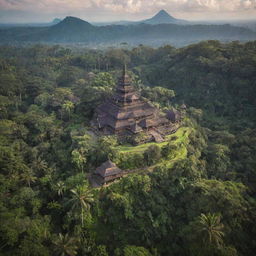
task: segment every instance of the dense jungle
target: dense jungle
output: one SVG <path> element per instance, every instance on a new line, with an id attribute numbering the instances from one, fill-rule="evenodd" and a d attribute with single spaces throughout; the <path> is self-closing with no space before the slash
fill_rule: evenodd
<path id="1" fill-rule="evenodd" d="M 241 43 L 237 41 L 226 43 L 212 40 L 178 48 L 168 45 L 155 49 L 142 44 L 129 50 L 124 47 L 99 50 L 54 45 L 0 46 L 0 255 L 31 255 L 39 256 L 56 255 L 121 256 L 216 256 L 255 255 L 256 243 L 256 125 L 256 41 Z M 137 91 L 162 111 L 172 108 L 180 109 L 185 103 L 186 111 L 180 128 L 164 142 L 135 145 L 121 143 L 116 136 L 96 136 L 91 130 L 91 122 L 96 107 L 113 94 L 124 61 Z M 106 186 L 93 189 L 88 179 L 89 175 L 107 159 L 113 160 L 121 169 L 136 171 Z"/>

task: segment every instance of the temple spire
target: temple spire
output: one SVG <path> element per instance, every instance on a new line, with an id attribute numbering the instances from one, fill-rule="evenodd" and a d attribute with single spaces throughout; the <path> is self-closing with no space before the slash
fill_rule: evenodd
<path id="1" fill-rule="evenodd" d="M 126 63 L 124 61 L 123 68 L 123 77 L 126 75 L 127 69 Z"/>
<path id="2" fill-rule="evenodd" d="M 125 90 L 134 89 L 132 89 L 131 80 L 127 72 L 127 67 L 125 61 L 123 64 L 123 68 L 122 75 L 120 76 L 118 85 L 117 89 L 121 89 L 120 88 L 122 89 L 126 88 Z M 127 88 L 130 87 L 131 87 L 131 88 Z"/>

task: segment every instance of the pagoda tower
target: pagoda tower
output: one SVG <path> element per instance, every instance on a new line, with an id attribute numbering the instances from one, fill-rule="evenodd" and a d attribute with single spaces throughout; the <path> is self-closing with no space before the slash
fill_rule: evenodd
<path id="1" fill-rule="evenodd" d="M 149 130 L 165 124 L 169 123 L 168 119 L 160 115 L 158 109 L 148 102 L 141 98 L 139 94 L 132 85 L 131 80 L 128 74 L 126 69 L 126 65 L 124 65 L 122 74 L 118 81 L 118 82 L 114 96 L 111 99 L 107 100 L 96 109 L 96 116 L 97 124 L 99 129 L 104 131 L 105 134 L 111 134 L 124 135 L 135 134 L 143 131 L 144 130 Z"/>

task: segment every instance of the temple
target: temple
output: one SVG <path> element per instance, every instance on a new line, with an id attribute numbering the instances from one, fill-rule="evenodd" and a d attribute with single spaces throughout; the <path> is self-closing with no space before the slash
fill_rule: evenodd
<path id="1" fill-rule="evenodd" d="M 110 99 L 107 100 L 96 109 L 96 114 L 95 123 L 98 127 L 99 130 L 104 132 L 104 134 L 128 135 L 132 135 L 140 133 L 144 131 L 148 134 L 151 134 L 153 139 L 157 141 L 163 141 L 162 136 L 170 131 L 172 127 L 170 120 L 165 115 L 161 114 L 159 110 L 146 100 L 141 98 L 139 94 L 131 84 L 131 80 L 127 73 L 125 64 L 124 66 L 122 75 L 119 79 L 117 87 L 114 96 Z"/>

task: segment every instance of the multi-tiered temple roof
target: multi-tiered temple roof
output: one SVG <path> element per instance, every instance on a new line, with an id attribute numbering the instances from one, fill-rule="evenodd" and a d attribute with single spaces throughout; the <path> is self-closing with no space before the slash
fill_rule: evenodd
<path id="1" fill-rule="evenodd" d="M 108 100 L 101 105 L 96 109 L 97 121 L 98 128 L 103 130 L 111 134 L 134 134 L 160 126 L 165 125 L 169 123 L 168 119 L 160 115 L 158 109 L 148 102 L 142 99 L 139 94 L 132 85 L 131 80 L 127 73 L 125 65 L 124 66 L 122 75 L 119 80 L 117 86 L 116 91 L 112 99 Z"/>

